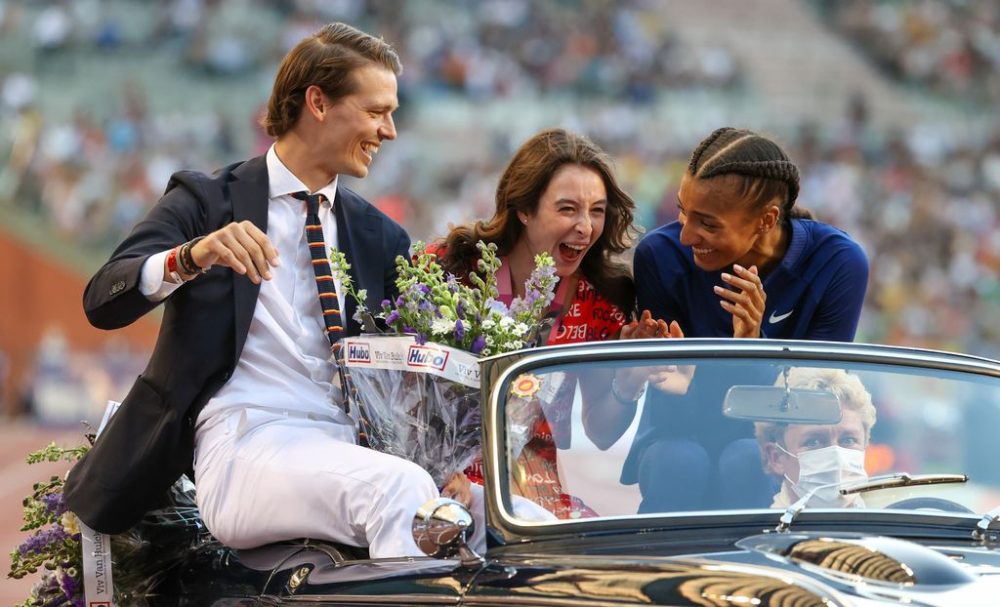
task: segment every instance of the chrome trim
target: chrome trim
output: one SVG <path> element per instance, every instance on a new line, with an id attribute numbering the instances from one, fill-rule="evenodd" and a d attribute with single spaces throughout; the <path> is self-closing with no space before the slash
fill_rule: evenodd
<path id="1" fill-rule="evenodd" d="M 1000 378 L 1000 361 L 959 353 L 877 344 L 792 340 L 697 338 L 686 338 L 682 340 L 647 339 L 641 340 L 624 340 L 550 346 L 481 358 L 481 363 L 501 364 L 508 357 L 517 359 L 505 367 L 491 385 L 483 417 L 489 437 L 484 450 L 484 473 L 492 490 L 486 494 L 487 506 L 493 501 L 500 516 L 501 527 L 520 535 L 533 530 L 548 528 L 557 529 L 557 533 L 574 533 L 578 527 L 615 522 L 654 520 L 666 518 L 682 520 L 702 517 L 738 514 L 753 517 L 768 516 L 770 509 L 717 510 L 602 517 L 598 520 L 565 520 L 545 522 L 518 521 L 507 509 L 502 498 L 510 492 L 502 489 L 500 475 L 496 469 L 500 459 L 501 450 L 499 429 L 504 428 L 497 404 L 502 396 L 501 388 L 515 375 L 545 364 L 580 363 L 600 359 L 609 361 L 655 359 L 666 355 L 691 358 L 778 358 L 881 365 L 897 365 L 918 368 L 971 373 Z M 940 514 L 912 513 L 917 520 L 928 517 L 940 518 Z M 878 516 L 883 513 L 869 512 L 865 516 Z"/>
<path id="2" fill-rule="evenodd" d="M 862 362 L 920 364 L 916 365 L 969 371 L 973 369 L 1000 377 L 1000 360 L 959 353 L 908 347 L 847 342 L 790 340 L 702 338 L 685 338 L 681 340 L 647 339 L 639 340 L 624 340 L 550 346 L 481 358 L 481 362 L 495 362 L 514 355 L 521 359 L 512 365 L 533 364 L 540 360 L 577 360 L 610 353 L 620 355 L 624 349 L 631 355 L 649 356 L 665 350 L 710 357 L 725 356 L 730 354 L 775 356 L 780 354 L 794 358 L 829 356 L 831 360 Z"/>

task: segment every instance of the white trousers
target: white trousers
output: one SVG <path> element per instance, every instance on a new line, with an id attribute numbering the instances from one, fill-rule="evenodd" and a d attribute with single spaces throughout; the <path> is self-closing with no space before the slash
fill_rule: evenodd
<path id="1" fill-rule="evenodd" d="M 428 473 L 411 462 L 355 445 L 353 427 L 330 421 L 284 416 L 279 413 L 257 409 L 238 410 L 197 430 L 195 469 L 199 510 L 210 532 L 224 544 L 239 549 L 256 547 L 267 543 L 303 537 L 327 540 L 354 546 L 368 546 L 371 557 L 424 556 L 412 539 L 412 519 L 419 506 L 440 494 Z"/>

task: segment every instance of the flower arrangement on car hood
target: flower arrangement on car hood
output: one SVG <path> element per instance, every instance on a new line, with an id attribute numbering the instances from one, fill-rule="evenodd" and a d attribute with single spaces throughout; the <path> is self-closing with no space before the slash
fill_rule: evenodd
<path id="1" fill-rule="evenodd" d="M 478 357 L 508 352 L 532 346 L 552 301 L 557 280 L 552 258 L 546 252 L 535 257 L 535 269 L 525 284 L 525 297 L 513 299 L 508 305 L 499 300 L 496 276 L 501 264 L 494 244 L 476 243 L 480 254 L 477 270 L 464 280 L 446 273 L 421 241 L 413 245 L 411 260 L 401 256 L 396 259 L 398 297 L 381 302 L 382 309 L 374 315 L 365 307 L 366 291 L 356 291 L 349 275 L 350 266 L 341 251 L 331 249 L 331 267 L 344 292 L 355 299 L 359 308 L 355 318 L 365 326 L 374 326 L 364 318 L 380 318 L 392 333 L 344 338 L 334 352 L 351 408 L 372 448 L 407 459 L 425 468 L 441 487 L 452 473 L 463 469 L 478 456 L 481 421 L 478 364 Z"/>

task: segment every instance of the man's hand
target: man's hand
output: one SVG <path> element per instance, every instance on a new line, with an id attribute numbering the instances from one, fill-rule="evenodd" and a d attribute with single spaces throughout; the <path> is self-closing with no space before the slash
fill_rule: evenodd
<path id="1" fill-rule="evenodd" d="M 250 221 L 246 220 L 241 222 L 233 222 L 209 234 L 191 249 L 192 259 L 200 268 L 205 269 L 218 265 L 231 268 L 235 272 L 245 275 L 255 284 L 271 279 L 270 267 L 278 267 L 278 253 L 265 233 Z"/>
<path id="2" fill-rule="evenodd" d="M 766 297 L 756 266 L 752 266 L 748 269 L 737 264 L 732 267 L 736 276 L 726 273 L 721 274 L 722 279 L 732 288 L 728 289 L 722 286 L 714 286 L 714 292 L 724 299 L 720 301 L 722 308 L 733 315 L 733 337 L 738 338 L 748 337 L 755 338 L 760 337 Z"/>

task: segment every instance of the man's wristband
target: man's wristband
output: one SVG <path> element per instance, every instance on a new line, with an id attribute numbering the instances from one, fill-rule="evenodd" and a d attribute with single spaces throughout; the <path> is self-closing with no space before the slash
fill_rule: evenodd
<path id="1" fill-rule="evenodd" d="M 185 273 L 189 275 L 203 273 L 207 272 L 208 268 L 202 268 L 194 262 L 191 250 L 194 246 L 204 238 L 204 236 L 200 236 L 188 242 L 181 245 L 178 256 L 181 266 Z"/>
<path id="2" fill-rule="evenodd" d="M 644 381 L 633 397 L 629 398 L 625 396 L 620 392 L 618 384 L 617 375 L 615 375 L 612 380 L 611 385 L 611 394 L 618 402 L 624 405 L 635 405 L 640 398 L 644 395 L 646 388 L 646 384 Z"/>
<path id="3" fill-rule="evenodd" d="M 179 272 L 178 263 L 178 259 L 179 247 L 176 247 L 168 252 L 166 260 L 166 265 L 167 273 L 171 280 L 176 283 L 183 283 L 184 281 Z"/>

